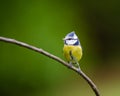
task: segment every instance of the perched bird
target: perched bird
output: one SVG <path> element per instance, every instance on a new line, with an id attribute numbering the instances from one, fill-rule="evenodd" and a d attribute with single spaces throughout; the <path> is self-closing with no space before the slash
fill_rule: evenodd
<path id="1" fill-rule="evenodd" d="M 80 42 L 77 36 L 74 31 L 69 33 L 68 33 L 63 40 L 64 40 L 64 42 L 63 53 L 66 59 L 70 65 L 70 66 L 74 66 L 78 68 L 80 71 L 79 63 L 77 62 L 81 59 L 82 55 L 82 48 L 80 44 Z"/>

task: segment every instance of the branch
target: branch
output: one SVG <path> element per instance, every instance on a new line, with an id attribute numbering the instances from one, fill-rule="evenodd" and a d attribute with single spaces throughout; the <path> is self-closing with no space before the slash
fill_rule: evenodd
<path id="1" fill-rule="evenodd" d="M 78 70 L 76 67 L 72 66 L 69 65 L 69 64 L 58 57 L 47 52 L 42 49 L 36 47 L 23 42 L 18 41 L 14 39 L 4 37 L 0 37 L 0 41 L 1 41 L 9 43 L 15 44 L 19 46 L 24 47 L 37 52 L 46 56 L 53 59 L 62 64 L 70 69 L 74 71 L 84 78 L 85 81 L 86 79 L 86 81 L 90 86 L 94 92 L 96 96 L 100 96 L 99 92 L 96 86 L 92 81 L 82 70 Z"/>

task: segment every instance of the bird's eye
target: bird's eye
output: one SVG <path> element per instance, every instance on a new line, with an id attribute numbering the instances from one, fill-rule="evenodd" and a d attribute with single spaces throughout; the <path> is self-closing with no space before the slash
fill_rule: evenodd
<path id="1" fill-rule="evenodd" d="M 71 40 L 71 38 L 68 38 L 68 40 Z"/>

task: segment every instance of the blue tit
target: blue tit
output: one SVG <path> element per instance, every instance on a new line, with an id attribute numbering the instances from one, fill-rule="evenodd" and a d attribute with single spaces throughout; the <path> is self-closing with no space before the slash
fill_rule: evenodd
<path id="1" fill-rule="evenodd" d="M 80 42 L 77 36 L 74 31 L 69 33 L 68 33 L 63 40 L 64 40 L 64 42 L 63 53 L 66 59 L 71 66 L 73 66 L 73 65 L 78 68 L 80 69 L 78 61 L 81 59 L 82 55 L 82 48 L 80 44 Z"/>

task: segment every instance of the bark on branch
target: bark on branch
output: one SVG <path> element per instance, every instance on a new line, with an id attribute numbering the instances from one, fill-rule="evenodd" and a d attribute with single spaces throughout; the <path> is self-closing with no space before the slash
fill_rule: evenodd
<path id="1" fill-rule="evenodd" d="M 48 57 L 53 59 L 54 60 L 55 60 L 60 63 L 72 70 L 79 74 L 79 75 L 83 77 L 84 81 L 85 79 L 88 84 L 89 84 L 96 96 L 100 96 L 100 94 L 96 86 L 88 76 L 81 70 L 79 71 L 76 67 L 72 66 L 69 65 L 69 64 L 58 57 L 52 54 L 51 54 L 40 48 L 38 48 L 34 46 L 28 44 L 14 39 L 4 37 L 0 37 L 0 41 L 6 42 L 9 43 L 15 44 L 22 47 L 27 48 L 31 50 L 35 51 Z"/>

